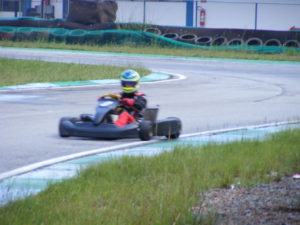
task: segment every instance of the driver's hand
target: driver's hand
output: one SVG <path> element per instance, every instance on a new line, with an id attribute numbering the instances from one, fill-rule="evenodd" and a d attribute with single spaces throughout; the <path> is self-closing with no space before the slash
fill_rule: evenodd
<path id="1" fill-rule="evenodd" d="M 120 100 L 120 104 L 127 106 L 133 106 L 135 102 L 134 103 L 134 99 L 126 98 L 124 98 Z"/>

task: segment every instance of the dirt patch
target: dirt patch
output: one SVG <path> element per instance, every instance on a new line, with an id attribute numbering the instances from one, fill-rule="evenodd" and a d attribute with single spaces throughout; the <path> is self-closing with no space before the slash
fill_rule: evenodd
<path id="1" fill-rule="evenodd" d="M 267 184 L 262 184 L 256 185 L 250 188 L 237 187 L 229 189 L 213 189 L 203 194 L 201 198 L 201 205 L 193 207 L 193 211 L 199 219 L 206 218 L 210 218 L 213 220 L 213 224 L 221 225 L 236 224 L 259 225 L 293 225 L 300 224 L 300 179 L 294 179 L 291 177 L 284 177 L 278 182 Z"/>

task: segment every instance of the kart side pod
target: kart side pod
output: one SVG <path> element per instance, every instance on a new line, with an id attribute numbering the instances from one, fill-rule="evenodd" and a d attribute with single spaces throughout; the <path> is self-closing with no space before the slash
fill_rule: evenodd
<path id="1" fill-rule="evenodd" d="M 139 135 L 140 139 L 145 141 L 149 140 L 154 136 L 164 136 L 168 138 L 169 139 L 177 139 L 180 135 L 182 127 L 182 125 L 180 119 L 175 117 L 171 117 L 164 119 L 155 121 L 154 123 L 148 120 L 144 120 L 140 122 L 139 129 Z"/>
<path id="2" fill-rule="evenodd" d="M 150 140 L 152 136 L 164 136 L 168 138 L 169 139 L 177 139 L 179 136 L 181 132 L 182 128 L 182 124 L 180 119 L 176 117 L 169 117 L 165 119 L 159 120 L 157 120 L 158 108 L 147 108 L 144 113 L 144 117 L 143 115 L 144 120 L 141 121 L 139 128 L 139 136 L 141 140 Z"/>

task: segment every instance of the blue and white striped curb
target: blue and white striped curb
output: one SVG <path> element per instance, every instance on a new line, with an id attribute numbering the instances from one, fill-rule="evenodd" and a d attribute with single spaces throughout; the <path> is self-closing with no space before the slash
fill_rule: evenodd
<path id="1" fill-rule="evenodd" d="M 115 84 L 119 84 L 120 81 L 117 79 L 105 79 L 101 80 L 97 80 L 79 81 L 61 82 L 41 83 L 31 83 L 22 85 L 18 85 L 10 86 L 0 87 L 0 90 L 27 90 L 34 89 L 49 88 L 64 87 L 68 87 L 89 86 L 100 85 Z M 172 78 L 172 75 L 164 73 L 155 72 L 141 78 L 141 82 L 147 82 L 162 81 L 167 80 Z"/>
<path id="2" fill-rule="evenodd" d="M 143 145 L 144 142 L 135 142 L 114 147 L 98 149 L 50 160 L 43 162 L 31 165 L 26 168 L 20 169 L 9 174 L 0 174 L 0 206 L 12 201 L 25 198 L 38 193 L 46 189 L 51 184 L 70 178 L 75 177 L 79 171 L 91 165 L 118 158 L 124 156 L 153 156 L 163 152 L 172 150 L 174 146 L 178 145 L 199 146 L 209 143 L 220 143 L 244 140 L 249 139 L 263 139 L 268 135 L 280 131 L 293 128 L 300 128 L 300 124 L 298 120 L 293 122 L 286 122 L 274 124 L 266 124 L 248 127 L 241 127 L 229 129 L 210 131 L 184 135 L 178 140 L 171 141 L 155 140 L 147 142 L 151 144 Z"/>

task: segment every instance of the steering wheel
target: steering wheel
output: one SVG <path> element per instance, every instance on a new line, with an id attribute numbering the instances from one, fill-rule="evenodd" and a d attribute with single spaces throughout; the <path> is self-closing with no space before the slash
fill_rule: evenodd
<path id="1" fill-rule="evenodd" d="M 105 94 L 101 97 L 106 98 L 119 99 L 121 98 L 121 95 L 119 94 Z"/>

